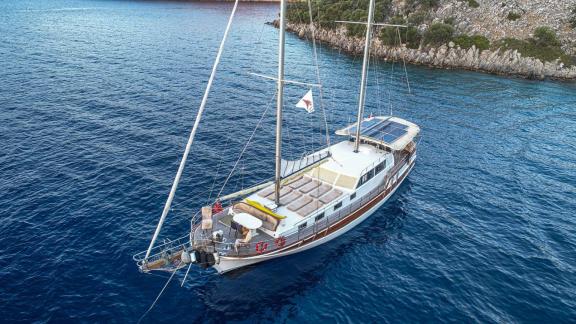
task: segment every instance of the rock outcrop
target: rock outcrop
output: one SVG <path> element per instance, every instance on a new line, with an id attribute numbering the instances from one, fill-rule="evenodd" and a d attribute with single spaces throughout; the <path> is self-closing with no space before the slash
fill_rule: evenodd
<path id="1" fill-rule="evenodd" d="M 526 39 L 533 36 L 534 29 L 541 26 L 551 27 L 557 34 L 563 45 L 563 50 L 572 55 L 576 55 L 576 29 L 571 27 L 569 21 L 569 16 L 573 7 L 576 6 L 576 1 L 572 0 L 478 0 L 479 8 L 471 8 L 467 1 L 447 0 L 441 0 L 437 8 L 429 12 L 430 18 L 433 22 L 441 22 L 447 19 L 453 19 L 458 33 L 473 35 L 477 34 L 482 35 L 493 41 L 508 37 L 520 39 Z M 518 14 L 518 19 L 507 19 L 510 13 Z M 397 0 L 395 2 L 396 7 L 401 7 Z"/>
<path id="2" fill-rule="evenodd" d="M 538 59 L 523 56 L 515 50 L 485 50 L 481 51 L 473 46 L 467 50 L 456 46 L 452 43 L 435 48 L 427 47 L 412 49 L 404 46 L 394 47 L 383 45 L 377 37 L 373 39 L 371 50 L 373 56 L 387 60 L 403 60 L 407 63 L 423 65 L 440 68 L 473 70 L 486 72 L 495 74 L 512 75 L 533 79 L 544 79 L 549 78 L 567 80 L 576 80 L 576 66 L 566 67 L 559 60 L 552 62 L 543 62 Z M 315 33 L 318 41 L 346 52 L 355 55 L 362 53 L 364 44 L 363 38 L 353 37 L 348 36 L 345 28 L 335 29 L 317 29 Z M 311 39 L 310 26 L 305 24 L 294 24 L 288 23 L 287 30 L 296 34 L 301 38 Z"/>

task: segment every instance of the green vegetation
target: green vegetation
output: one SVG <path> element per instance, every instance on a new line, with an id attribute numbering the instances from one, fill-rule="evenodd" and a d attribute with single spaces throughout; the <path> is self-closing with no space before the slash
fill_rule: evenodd
<path id="1" fill-rule="evenodd" d="M 455 35 L 455 19 L 451 17 L 446 18 L 443 23 L 433 23 L 425 32 L 420 32 L 416 27 L 430 21 L 428 10 L 439 5 L 439 0 L 406 0 L 407 9 L 402 16 L 390 17 L 392 0 L 376 0 L 375 17 L 375 22 L 388 22 L 393 24 L 408 25 L 408 28 L 384 27 L 375 31 L 384 45 L 397 46 L 403 43 L 409 48 L 418 48 L 422 45 L 435 46 L 446 44 L 452 41 L 461 48 L 468 49 L 474 46 L 481 51 L 491 48 L 496 49 L 498 48 L 516 50 L 524 57 L 533 57 L 547 63 L 559 59 L 567 66 L 576 65 L 576 57 L 569 56 L 562 50 L 560 42 L 554 30 L 548 27 L 539 27 L 534 30 L 533 37 L 525 40 L 506 38 L 491 44 L 487 38 L 481 35 Z M 366 21 L 369 0 L 313 0 L 313 21 L 323 28 L 333 29 L 342 25 L 334 21 Z M 306 2 L 293 2 L 288 5 L 287 19 L 293 23 L 309 24 L 308 6 Z M 350 36 L 364 36 L 365 26 L 361 24 L 345 24 Z M 576 29 L 576 4 L 571 10 L 570 23 Z M 507 19 L 514 21 L 522 17 L 519 13 L 512 11 L 508 13 Z M 469 6 L 475 8 L 480 5 L 474 0 L 459 0 L 467 2 Z"/>
<path id="2" fill-rule="evenodd" d="M 507 14 L 507 19 L 511 21 L 515 21 L 519 19 L 520 17 L 521 19 L 521 15 L 519 13 L 513 12 L 509 12 L 508 16 Z"/>
<path id="3" fill-rule="evenodd" d="M 576 64 L 576 59 L 566 54 L 561 48 L 561 44 L 553 30 L 548 27 L 538 27 L 534 32 L 534 37 L 524 40 L 520 40 L 513 38 L 505 38 L 495 43 L 493 47 L 505 49 L 516 50 L 524 57 L 532 57 L 540 60 L 544 62 L 550 62 L 558 59 L 566 65 L 569 66 Z"/>
<path id="4" fill-rule="evenodd" d="M 463 2 L 467 2 L 468 6 L 472 8 L 477 8 L 481 5 L 475 0 L 457 0 Z"/>
<path id="5" fill-rule="evenodd" d="M 479 35 L 467 36 L 469 35 L 460 35 L 452 39 L 454 43 L 464 49 L 470 49 L 473 45 L 481 51 L 485 50 L 490 48 L 490 42 L 485 36 Z"/>
<path id="6" fill-rule="evenodd" d="M 533 42 L 538 46 L 545 47 L 560 47 L 561 44 L 557 37 L 556 33 L 551 28 L 547 27 L 537 27 L 534 32 Z"/>
<path id="7" fill-rule="evenodd" d="M 569 20 L 571 26 L 576 29 L 576 5 L 574 5 L 572 11 L 571 9 L 571 14 Z"/>
<path id="8" fill-rule="evenodd" d="M 478 2 L 474 0 L 468 0 L 468 3 L 469 7 L 474 8 L 478 8 L 480 6 Z"/>
<path id="9" fill-rule="evenodd" d="M 383 44 L 391 46 L 397 46 L 403 43 L 409 48 L 418 48 L 421 42 L 422 37 L 421 36 L 416 28 L 412 26 L 410 26 L 407 28 L 385 27 L 381 29 L 380 35 L 380 39 Z M 392 24 L 402 25 L 406 24 L 405 18 L 397 16 L 392 18 L 390 22 Z"/>
<path id="10" fill-rule="evenodd" d="M 454 26 L 455 24 L 455 19 L 454 17 L 451 17 L 444 19 L 444 23 L 447 24 Z"/>
<path id="11" fill-rule="evenodd" d="M 367 11 L 369 0 L 317 0 L 312 3 L 313 9 L 313 21 L 320 24 L 324 28 L 332 29 L 341 24 L 334 21 L 367 21 Z M 297 23 L 309 23 L 310 19 L 308 12 L 308 6 L 306 2 L 295 2 L 288 4 L 287 17 L 290 22 Z M 384 21 L 389 11 L 391 0 L 376 0 L 374 15 L 374 21 L 379 22 Z M 348 24 L 346 27 L 350 36 L 362 36 L 365 32 L 365 26 Z"/>
<path id="12" fill-rule="evenodd" d="M 419 7 L 424 10 L 426 10 L 438 7 L 440 0 L 407 0 L 406 2 L 406 6 L 413 9 Z"/>
<path id="13" fill-rule="evenodd" d="M 408 24 L 416 26 L 421 24 L 426 21 L 426 20 L 428 16 L 427 12 L 426 12 L 422 10 L 415 12 L 408 16 Z"/>
<path id="14" fill-rule="evenodd" d="M 432 45 L 439 45 L 447 43 L 451 40 L 454 33 L 454 27 L 448 24 L 442 23 L 436 23 L 431 25 L 424 35 L 424 43 Z"/>

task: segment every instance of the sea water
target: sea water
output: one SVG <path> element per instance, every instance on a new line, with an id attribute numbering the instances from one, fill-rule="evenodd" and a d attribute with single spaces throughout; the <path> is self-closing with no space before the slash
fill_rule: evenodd
<path id="1" fill-rule="evenodd" d="M 272 261 L 219 277 L 193 267 L 182 289 L 183 272 L 176 275 L 144 322 L 393 322 L 519 322 L 552 323 L 576 321 L 576 85 L 551 81 L 536 82 L 469 72 L 439 70 L 373 61 L 370 68 L 366 114 L 390 114 L 416 122 L 422 129 L 416 167 L 392 199 L 361 225 L 334 241 L 304 253 Z M 1 321 L 77 322 L 135 322 L 143 315 L 167 281 L 168 274 L 140 274 L 131 256 L 147 248 L 174 177 L 232 6 L 228 3 L 191 2 L 42 0 L 38 1 L 3 1 L 0 5 L 0 310 Z M 271 178 L 274 171 L 274 82 L 248 73 L 275 75 L 277 66 L 277 30 L 263 23 L 277 18 L 278 4 L 240 4 L 201 126 L 171 213 L 159 241 L 187 234 L 192 214 L 217 196 L 226 177 L 261 118 L 261 123 L 222 195 Z M 286 159 L 325 146 L 325 123 L 332 133 L 355 119 L 362 60 L 320 45 L 318 54 L 322 93 L 314 86 L 315 113 L 293 107 L 310 88 L 296 85 L 286 86 L 283 141 Z M 317 84 L 312 44 L 289 34 L 286 49 L 286 79 Z M 330 141 L 346 140 L 332 135 Z"/>

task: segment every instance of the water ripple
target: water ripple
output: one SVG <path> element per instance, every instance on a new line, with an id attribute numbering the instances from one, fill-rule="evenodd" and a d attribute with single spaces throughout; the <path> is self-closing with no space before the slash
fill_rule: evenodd
<path id="1" fill-rule="evenodd" d="M 570 322 L 576 318 L 576 219 L 576 173 L 576 87 L 572 84 L 518 80 L 473 73 L 408 67 L 413 92 L 409 95 L 398 68 L 390 80 L 391 64 L 375 62 L 368 85 L 367 111 L 384 115 L 390 110 L 419 124 L 423 131 L 417 166 L 393 199 L 362 225 L 333 242 L 298 255 L 266 263 L 223 276 L 208 275 L 194 268 L 183 288 L 172 283 L 146 322 L 386 322 Z M 44 0 L 1 3 L 0 84 L 0 212 L 0 312 L 4 321 L 75 322 L 134 322 L 144 313 L 168 277 L 139 274 L 130 256 L 147 247 L 173 178 L 200 100 L 231 4 L 115 1 Z M 265 107 L 273 103 L 274 84 L 251 76 L 247 72 L 275 74 L 277 30 L 261 24 L 276 17 L 277 5 L 242 3 L 240 8 L 193 152 L 163 237 L 181 236 L 189 226 L 189 218 L 207 200 L 211 188 L 219 189 Z M 354 118 L 360 69 L 359 58 L 351 58 L 330 48 L 320 47 L 320 60 L 330 127 L 335 130 Z M 270 108 L 241 165 L 243 172 L 234 175 L 225 193 L 273 176 L 274 112 Z M 287 158 L 318 147 L 323 125 L 320 114 L 307 115 L 292 107 L 306 89 L 287 86 L 284 137 Z M 287 40 L 287 77 L 315 83 L 310 45 L 291 35 Z"/>

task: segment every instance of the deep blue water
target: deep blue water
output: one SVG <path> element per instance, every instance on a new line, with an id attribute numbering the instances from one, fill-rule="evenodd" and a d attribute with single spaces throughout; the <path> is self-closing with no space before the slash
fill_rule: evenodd
<path id="1" fill-rule="evenodd" d="M 372 64 L 367 112 L 386 113 L 392 103 L 393 113 L 418 123 L 423 129 L 417 166 L 393 199 L 363 224 L 336 241 L 307 252 L 220 277 L 193 270 L 183 288 L 178 287 L 183 275 L 177 276 L 145 321 L 180 322 L 264 321 L 281 322 L 517 322 L 550 323 L 576 321 L 576 90 L 575 84 L 527 81 L 474 73 L 407 67 L 413 93 L 408 93 L 400 64 Z M 0 315 L 3 322 L 38 321 L 135 322 L 146 311 L 166 281 L 166 277 L 139 274 L 130 256 L 146 248 L 165 201 L 199 103 L 232 4 L 214 3 L 114 1 L 41 1 L 1 1 L 0 8 Z M 211 186 L 219 187 L 274 93 L 274 83 L 250 76 L 248 72 L 275 74 L 277 30 L 263 24 L 277 16 L 277 5 L 241 3 L 193 154 L 162 237 L 175 237 L 186 233 L 191 215 L 209 198 Z M 330 128 L 344 126 L 354 115 L 360 72 L 360 61 L 322 46 L 319 57 Z M 269 110 L 238 172 L 224 192 L 229 192 L 273 175 L 273 109 Z M 288 157 L 320 146 L 322 126 L 319 110 L 310 116 L 291 107 L 307 89 L 291 86 L 287 89 L 285 139 Z M 291 79 L 315 82 L 310 45 L 291 35 L 287 41 L 287 75 Z"/>

